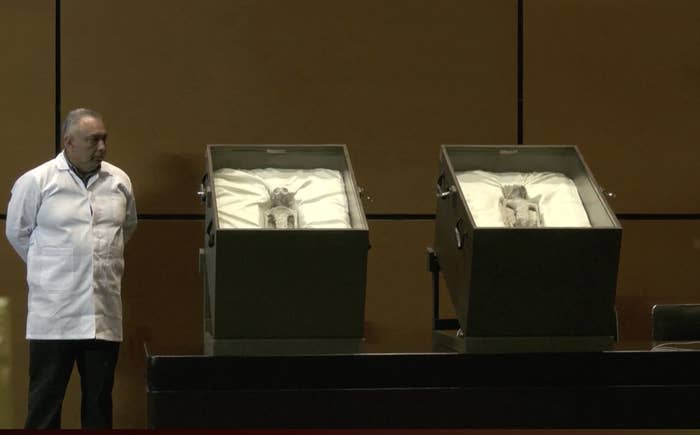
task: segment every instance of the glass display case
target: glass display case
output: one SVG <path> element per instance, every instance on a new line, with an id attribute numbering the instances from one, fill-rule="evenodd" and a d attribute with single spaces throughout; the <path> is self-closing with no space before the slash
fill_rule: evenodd
<path id="1" fill-rule="evenodd" d="M 504 146 L 442 145 L 440 153 L 440 171 L 437 183 L 437 210 L 435 228 L 434 251 L 459 321 L 459 337 L 436 331 L 433 338 L 449 348 L 463 350 L 550 350 L 599 348 L 609 345 L 617 334 L 614 304 L 622 228 L 576 146 Z"/>
<path id="2" fill-rule="evenodd" d="M 204 278 L 205 334 L 205 351 L 212 354 L 227 353 L 264 353 L 351 351 L 356 348 L 363 335 L 367 256 L 369 245 L 368 228 L 347 150 L 344 145 L 208 145 L 206 152 L 206 172 L 200 193 L 206 206 L 204 244 L 200 254 L 200 270 Z"/>

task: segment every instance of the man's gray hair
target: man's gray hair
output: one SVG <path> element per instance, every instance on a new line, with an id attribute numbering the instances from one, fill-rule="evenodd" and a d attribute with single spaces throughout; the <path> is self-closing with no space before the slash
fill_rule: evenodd
<path id="1" fill-rule="evenodd" d="M 77 123 L 84 117 L 90 117 L 98 119 L 102 121 L 103 119 L 101 114 L 93 110 L 85 108 L 78 108 L 70 111 L 66 116 L 62 125 L 61 133 L 61 137 L 65 138 L 68 133 L 73 127 Z"/>

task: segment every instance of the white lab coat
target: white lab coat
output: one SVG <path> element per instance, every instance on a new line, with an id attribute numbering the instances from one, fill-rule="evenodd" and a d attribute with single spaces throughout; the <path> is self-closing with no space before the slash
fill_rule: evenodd
<path id="1" fill-rule="evenodd" d="M 7 212 L 6 235 L 10 243 L 27 265 L 28 299 L 28 311 L 26 335 L 27 339 L 101 339 L 111 341 L 122 341 L 121 279 L 124 267 L 123 253 L 124 243 L 136 228 L 137 216 L 130 178 L 121 169 L 103 161 L 99 172 L 89 179 L 87 187 L 69 167 L 63 152 L 55 158 L 25 173 L 14 184 Z"/>

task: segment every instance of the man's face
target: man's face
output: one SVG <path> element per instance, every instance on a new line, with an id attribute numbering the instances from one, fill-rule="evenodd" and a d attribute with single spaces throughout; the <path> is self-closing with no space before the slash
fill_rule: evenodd
<path id="1" fill-rule="evenodd" d="M 67 134 L 64 140 L 65 147 L 69 160 L 82 172 L 89 172 L 94 171 L 105 157 L 106 151 L 107 132 L 101 119 L 90 117 L 84 117 L 79 120 Z"/>

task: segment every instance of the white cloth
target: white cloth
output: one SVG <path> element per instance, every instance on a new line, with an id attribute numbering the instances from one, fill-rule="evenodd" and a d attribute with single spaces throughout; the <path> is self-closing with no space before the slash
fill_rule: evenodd
<path id="1" fill-rule="evenodd" d="M 123 253 L 124 243 L 135 230 L 137 222 L 135 202 L 129 177 L 120 168 L 103 161 L 99 172 L 90 178 L 87 187 L 69 167 L 63 152 L 55 158 L 25 173 L 14 184 L 7 212 L 6 227 L 7 239 L 27 265 L 27 279 L 29 291 L 26 337 L 30 339 L 101 339 L 111 341 L 122 341 L 121 279 L 124 267 Z"/>
<path id="2" fill-rule="evenodd" d="M 270 207 L 270 192 L 278 187 L 284 187 L 294 195 L 298 212 L 299 228 L 351 228 L 346 194 L 341 172 L 334 170 L 321 168 L 308 170 L 268 168 L 246 170 L 223 168 L 214 172 L 214 188 L 218 210 L 219 228 L 264 228 L 263 212 Z"/>
<path id="3" fill-rule="evenodd" d="M 477 170 L 457 173 L 457 179 L 475 223 L 479 227 L 505 227 L 502 216 L 499 202 L 503 195 L 502 188 L 506 185 L 524 185 L 530 198 L 537 198 L 540 212 L 544 227 L 591 227 L 590 222 L 573 180 L 560 173 L 546 172 L 518 173 L 513 172 L 503 173 L 496 173 Z"/>

